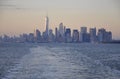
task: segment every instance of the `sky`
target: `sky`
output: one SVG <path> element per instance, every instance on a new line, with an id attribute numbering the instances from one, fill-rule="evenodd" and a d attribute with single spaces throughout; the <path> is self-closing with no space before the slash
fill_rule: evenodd
<path id="1" fill-rule="evenodd" d="M 62 21 L 65 26 L 71 28 L 73 31 L 73 29 L 77 29 L 80 30 L 80 27 L 84 26 L 88 27 L 88 32 L 90 27 L 96 27 L 97 29 L 104 28 L 108 31 L 112 31 L 113 35 L 113 39 L 120 39 L 120 0 L 0 0 L 0 35 L 5 35 L 3 34 L 12 35 L 18 35 L 24 33 L 30 33 L 34 32 L 34 29 L 38 29 L 42 32 L 45 31 L 45 18 L 47 14 L 48 16 L 50 21 L 49 26 L 54 32 L 55 27 L 59 27 L 58 26 Z"/>

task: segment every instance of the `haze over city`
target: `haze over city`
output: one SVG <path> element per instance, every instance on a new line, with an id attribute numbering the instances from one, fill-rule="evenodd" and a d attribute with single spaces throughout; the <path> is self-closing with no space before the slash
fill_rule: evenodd
<path id="1" fill-rule="evenodd" d="M 120 26 L 120 5 L 120 1 L 118 0 L 0 0 L 0 35 L 6 34 L 9 35 L 18 35 L 22 33 L 27 33 L 34 32 L 34 28 L 35 30 L 36 28 L 43 32 L 44 30 L 45 32 L 45 19 L 46 15 L 48 15 L 50 20 L 49 25 L 50 28 L 54 30 L 56 26 L 57 28 L 59 24 L 59 23 L 63 22 L 64 25 L 72 29 L 76 29 L 80 30 L 80 27 L 85 26 L 89 28 L 92 27 L 96 27 L 97 29 L 102 28 L 112 31 L 113 35 L 113 39 L 120 39 L 120 30 L 119 32 Z"/>

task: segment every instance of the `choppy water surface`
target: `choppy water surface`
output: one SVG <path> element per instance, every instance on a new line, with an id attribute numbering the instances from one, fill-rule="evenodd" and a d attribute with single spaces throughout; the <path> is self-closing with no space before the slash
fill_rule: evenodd
<path id="1" fill-rule="evenodd" d="M 7 73 L 3 79 L 120 79 L 120 45 L 118 44 L 114 45 L 116 44 L 40 44 L 35 47 L 31 48 L 30 49 L 30 53 L 23 56 L 20 60 L 13 68 L 9 69 Z"/>

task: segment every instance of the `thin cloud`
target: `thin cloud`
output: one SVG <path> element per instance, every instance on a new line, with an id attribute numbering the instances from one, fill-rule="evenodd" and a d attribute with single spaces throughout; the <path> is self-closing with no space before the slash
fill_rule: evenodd
<path id="1" fill-rule="evenodd" d="M 5 9 L 12 8 L 16 8 L 16 3 L 15 5 L 12 1 L 14 0 L 9 1 L 11 0 L 0 0 L 0 9 Z"/>

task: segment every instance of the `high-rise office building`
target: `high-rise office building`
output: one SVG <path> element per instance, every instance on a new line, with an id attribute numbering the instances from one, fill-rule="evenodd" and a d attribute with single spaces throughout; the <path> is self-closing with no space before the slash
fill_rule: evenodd
<path id="1" fill-rule="evenodd" d="M 83 33 L 82 39 L 83 37 L 82 42 L 90 42 L 90 34 L 88 33 Z"/>
<path id="2" fill-rule="evenodd" d="M 86 36 L 87 32 L 87 27 L 83 26 L 83 28 L 82 26 L 80 30 L 79 41 L 81 42 L 85 42 L 84 38 L 85 40 L 87 37 L 86 38 L 87 34 Z"/>
<path id="3" fill-rule="evenodd" d="M 83 26 L 82 28 L 81 26 L 81 31 L 79 32 L 83 33 L 87 33 L 87 27 Z"/>
<path id="4" fill-rule="evenodd" d="M 49 31 L 49 40 L 47 41 L 52 42 L 54 42 L 55 38 L 53 32 L 53 30 L 51 28 Z"/>
<path id="5" fill-rule="evenodd" d="M 98 41 L 100 42 L 104 42 L 105 40 L 105 36 L 106 30 L 103 28 L 102 28 L 98 30 Z"/>
<path id="6" fill-rule="evenodd" d="M 34 33 L 29 33 L 28 38 L 28 42 L 34 42 L 35 41 L 34 38 Z"/>
<path id="7" fill-rule="evenodd" d="M 101 42 L 108 42 L 112 41 L 112 33 L 111 32 L 107 32 L 104 28 L 102 28 L 98 30 L 98 41 Z"/>
<path id="8" fill-rule="evenodd" d="M 72 41 L 71 36 L 71 29 L 70 28 L 66 28 L 65 35 L 65 42 L 69 43 L 70 42 Z"/>
<path id="9" fill-rule="evenodd" d="M 110 31 L 108 32 L 106 32 L 106 40 L 107 42 L 111 42 L 112 40 L 112 32 Z"/>
<path id="10" fill-rule="evenodd" d="M 25 34 L 20 35 L 20 42 L 28 42 L 28 35 L 24 33 Z"/>
<path id="11" fill-rule="evenodd" d="M 46 16 L 45 21 L 46 31 L 45 31 L 47 36 L 49 36 L 49 20 L 48 16 Z"/>
<path id="12" fill-rule="evenodd" d="M 64 34 L 65 36 L 66 27 L 65 25 L 64 28 Z"/>
<path id="13" fill-rule="evenodd" d="M 60 23 L 59 26 L 59 30 L 58 41 L 60 42 L 64 42 L 64 28 L 63 23 Z"/>
<path id="14" fill-rule="evenodd" d="M 58 41 L 59 31 L 58 33 L 58 28 L 56 26 L 55 31 L 55 39 L 56 43 Z"/>
<path id="15" fill-rule="evenodd" d="M 64 27 L 62 22 L 61 24 L 60 22 L 59 27 L 59 34 L 63 37 L 64 32 L 64 28 L 62 27 Z"/>
<path id="16" fill-rule="evenodd" d="M 37 29 L 36 29 L 34 34 L 35 40 L 36 42 L 40 42 L 41 40 L 41 32 Z"/>
<path id="17" fill-rule="evenodd" d="M 79 34 L 78 30 L 73 30 L 72 38 L 72 42 L 79 42 Z"/>
<path id="18" fill-rule="evenodd" d="M 90 42 L 93 43 L 97 41 L 96 34 L 96 28 L 90 28 Z"/>

